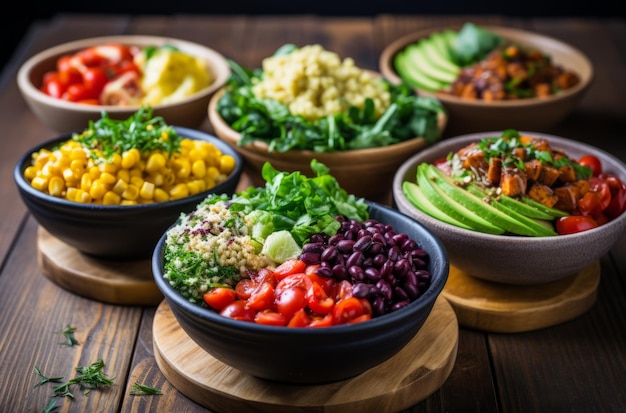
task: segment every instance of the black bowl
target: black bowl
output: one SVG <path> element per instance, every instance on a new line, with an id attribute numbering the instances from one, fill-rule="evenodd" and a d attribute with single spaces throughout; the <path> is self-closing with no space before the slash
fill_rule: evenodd
<path id="1" fill-rule="evenodd" d="M 221 316 L 217 313 L 193 303 L 176 291 L 163 276 L 163 253 L 166 235 L 159 240 L 152 257 L 152 269 L 157 286 L 163 293 L 176 319 L 186 334 L 204 350 L 220 361 L 242 372 L 261 378 L 282 383 L 311 385 L 335 382 L 356 376 L 384 362 L 400 351 L 418 332 L 426 320 L 444 286 L 448 276 L 449 264 L 446 252 L 439 240 L 420 223 L 396 210 L 368 201 L 371 217 L 383 223 L 392 225 L 396 231 L 406 233 L 428 252 L 431 284 L 425 293 L 403 309 L 360 323 L 319 328 L 295 328 L 270 326 L 235 320 Z"/>
<path id="2" fill-rule="evenodd" d="M 21 157 L 14 168 L 14 177 L 20 196 L 30 212 L 42 227 L 60 240 L 86 254 L 101 258 L 116 259 L 149 259 L 159 239 L 168 228 L 175 223 L 182 212 L 188 213 L 210 193 L 231 194 L 235 191 L 243 170 L 243 160 L 239 154 L 218 138 L 201 131 L 179 127 L 174 127 L 178 134 L 184 137 L 207 141 L 213 144 L 223 153 L 234 157 L 236 165 L 227 180 L 209 190 L 181 199 L 158 203 L 123 206 L 88 204 L 70 201 L 44 193 L 32 187 L 25 179 L 23 173 L 30 164 L 32 154 L 42 148 L 51 148 L 71 138 L 72 134 L 66 134 L 32 148 Z"/>

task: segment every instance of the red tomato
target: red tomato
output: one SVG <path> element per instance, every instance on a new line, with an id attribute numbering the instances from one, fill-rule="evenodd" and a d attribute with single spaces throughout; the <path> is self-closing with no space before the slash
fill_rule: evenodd
<path id="1" fill-rule="evenodd" d="M 251 279 L 242 279 L 236 284 L 235 289 L 236 295 L 238 299 L 243 300 L 247 300 L 251 295 L 253 291 L 257 288 L 259 284 Z"/>
<path id="2" fill-rule="evenodd" d="M 306 295 L 308 308 L 315 313 L 321 315 L 325 315 L 331 312 L 335 304 L 334 300 L 328 296 L 325 290 L 317 282 L 313 282 L 311 286 L 307 291 Z"/>
<path id="3" fill-rule="evenodd" d="M 83 81 L 86 88 L 88 90 L 96 96 L 100 95 L 105 85 L 108 83 L 109 79 L 106 73 L 103 69 L 99 68 L 88 68 L 83 74 Z"/>
<path id="4" fill-rule="evenodd" d="M 442 158 L 435 160 L 433 163 L 438 169 L 442 171 L 447 175 L 451 175 L 452 171 L 452 167 L 450 163 L 446 158 Z"/>
<path id="5" fill-rule="evenodd" d="M 625 211 L 626 211 L 626 186 L 617 176 L 610 174 L 604 173 L 599 176 L 606 182 L 610 189 L 611 195 L 611 200 L 609 204 L 603 212 L 609 220 L 614 219 Z"/>
<path id="6" fill-rule="evenodd" d="M 76 102 L 83 101 L 89 99 L 94 99 L 96 98 L 91 91 L 86 88 L 83 84 L 72 84 L 67 87 L 65 92 L 62 97 L 64 99 L 69 101 Z"/>
<path id="7" fill-rule="evenodd" d="M 337 325 L 349 323 L 354 319 L 366 313 L 365 312 L 362 302 L 358 298 L 354 297 L 351 297 L 338 301 L 335 305 L 332 312 L 333 320 L 333 325 Z"/>
<path id="8" fill-rule="evenodd" d="M 253 309 L 246 306 L 245 301 L 239 300 L 235 300 L 222 309 L 219 314 L 226 317 L 238 320 L 245 321 L 253 322 L 257 312 Z"/>
<path id="9" fill-rule="evenodd" d="M 300 309 L 292 316 L 287 325 L 289 327 L 306 327 L 310 325 L 312 321 L 311 319 L 304 309 Z"/>
<path id="10" fill-rule="evenodd" d="M 288 288 L 296 287 L 300 288 L 304 291 L 306 291 L 311 287 L 312 281 L 303 273 L 296 273 L 287 276 L 280 280 L 276 286 L 276 296 L 281 295 L 282 291 Z"/>
<path id="11" fill-rule="evenodd" d="M 134 72 L 139 74 L 140 70 L 138 66 L 131 60 L 125 60 L 117 64 L 116 64 L 110 68 L 113 75 L 115 77 L 128 72 Z"/>
<path id="12" fill-rule="evenodd" d="M 588 154 L 581 157 L 578 161 L 580 165 L 588 167 L 591 171 L 593 176 L 598 176 L 602 171 L 602 166 L 601 162 L 598 158 L 593 155 Z"/>
<path id="13" fill-rule="evenodd" d="M 321 276 L 316 273 L 316 269 L 320 267 L 321 266 L 318 264 L 306 266 L 305 274 L 312 282 L 317 283 L 323 288 L 327 295 L 332 295 L 333 288 L 336 283 L 335 279 L 331 277 L 325 277 Z"/>
<path id="14" fill-rule="evenodd" d="M 328 295 L 334 298 L 335 302 L 337 302 L 342 299 L 348 298 L 352 296 L 353 285 L 349 281 L 345 280 L 342 280 L 336 283 L 333 289 L 333 293 Z"/>
<path id="15" fill-rule="evenodd" d="M 563 235 L 572 234 L 584 231 L 598 227 L 599 225 L 591 216 L 577 215 L 570 215 L 572 216 L 561 217 L 556 220 L 556 229 L 559 234 Z"/>
<path id="16" fill-rule="evenodd" d="M 282 314 L 291 319 L 297 311 L 306 307 L 307 303 L 306 294 L 306 289 L 295 286 L 284 288 L 280 293 L 277 293 L 275 300 L 277 310 Z"/>
<path id="17" fill-rule="evenodd" d="M 59 70 L 58 73 L 60 81 L 64 83 L 65 85 L 80 84 L 83 82 L 83 77 L 81 73 L 75 67 L 69 67 L 65 70 Z"/>
<path id="18" fill-rule="evenodd" d="M 251 294 L 246 303 L 247 306 L 254 309 L 258 311 L 269 309 L 273 309 L 274 305 L 274 287 L 268 282 L 262 282 Z"/>
<path id="19" fill-rule="evenodd" d="M 251 275 L 251 279 L 258 283 L 262 283 L 265 282 L 270 283 L 274 288 L 277 284 L 277 280 L 274 273 L 271 269 L 266 268 L 262 268 L 257 272 Z"/>
<path id="20" fill-rule="evenodd" d="M 63 95 L 66 91 L 66 87 L 63 83 L 59 77 L 58 73 L 54 72 L 49 72 L 44 75 L 44 81 L 41 89 L 43 93 L 55 98 L 62 99 Z"/>
<path id="21" fill-rule="evenodd" d="M 308 327 L 326 327 L 334 325 L 332 323 L 333 319 L 332 317 L 332 313 L 330 313 L 321 318 L 316 317 L 311 319 L 311 321 L 308 325 Z"/>
<path id="22" fill-rule="evenodd" d="M 371 320 L 372 317 L 371 314 L 363 314 L 363 315 L 356 317 L 349 321 L 348 323 L 353 324 L 369 320 Z"/>
<path id="23" fill-rule="evenodd" d="M 273 270 L 278 280 L 285 278 L 286 276 L 298 273 L 303 273 L 307 267 L 304 261 L 299 260 L 294 258 L 295 259 L 290 259 L 281 264 Z"/>
<path id="24" fill-rule="evenodd" d="M 57 61 L 57 71 L 60 72 L 68 71 L 70 69 L 75 69 L 75 68 L 72 63 L 72 56 L 70 55 L 65 55 L 60 57 Z"/>
<path id="25" fill-rule="evenodd" d="M 208 305 L 216 310 L 220 311 L 229 304 L 235 301 L 236 297 L 235 291 L 231 288 L 225 287 L 217 287 L 210 290 L 203 294 L 203 299 Z"/>
<path id="26" fill-rule="evenodd" d="M 273 310 L 262 310 L 257 313 L 254 319 L 255 322 L 259 324 L 281 326 L 286 326 L 289 321 L 289 319 L 282 314 Z"/>

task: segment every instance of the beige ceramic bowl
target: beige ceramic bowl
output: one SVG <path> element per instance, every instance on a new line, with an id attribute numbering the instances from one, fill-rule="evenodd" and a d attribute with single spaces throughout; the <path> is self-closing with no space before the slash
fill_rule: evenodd
<path id="1" fill-rule="evenodd" d="M 310 177 L 313 173 L 309 165 L 313 158 L 327 166 L 342 188 L 350 194 L 372 200 L 382 201 L 391 195 L 391 184 L 395 173 L 402 162 L 428 145 L 424 138 L 419 137 L 403 142 L 385 147 L 329 153 L 320 153 L 304 150 L 297 150 L 280 153 L 268 152 L 268 145 L 259 141 L 245 146 L 238 146 L 241 135 L 230 127 L 222 118 L 216 110 L 217 103 L 222 93 L 221 89 L 212 97 L 208 110 L 208 116 L 217 136 L 229 144 L 241 154 L 246 164 L 245 168 L 247 173 L 255 186 L 263 185 L 264 181 L 260 172 L 263 165 L 268 160 L 276 170 L 291 172 L 300 171 Z M 439 120 L 439 128 L 444 131 L 447 120 L 446 115 L 440 115 Z"/>
<path id="2" fill-rule="evenodd" d="M 412 205 L 402 192 L 402 182 L 409 180 L 415 182 L 417 165 L 424 162 L 430 163 L 473 142 L 489 136 L 500 136 L 502 132 L 483 132 L 446 139 L 410 158 L 399 168 L 393 182 L 393 195 L 395 204 L 400 211 L 414 218 L 425 225 L 441 240 L 448 252 L 451 265 L 477 278 L 506 284 L 529 285 L 540 284 L 565 278 L 576 274 L 602 257 L 622 237 L 626 235 L 626 213 L 622 213 L 619 217 L 597 228 L 575 234 L 546 237 L 531 237 L 485 234 L 464 229 L 442 222 L 422 212 Z M 601 160 L 604 171 L 614 174 L 626 183 L 626 165 L 611 155 L 597 148 L 577 141 L 540 133 L 524 132 L 522 134 L 545 138 L 552 147 L 562 149 L 572 158 L 576 159 L 585 154 L 593 154 Z"/>
<path id="3" fill-rule="evenodd" d="M 99 120 L 102 111 L 106 111 L 112 119 L 127 119 L 138 110 L 137 106 L 120 107 L 120 106 L 87 105 L 66 101 L 48 96 L 39 90 L 44 75 L 47 71 L 54 70 L 57 59 L 63 55 L 76 52 L 85 48 L 110 42 L 141 46 L 153 46 L 172 45 L 182 51 L 201 58 L 205 60 L 215 80 L 210 86 L 178 102 L 153 106 L 154 116 L 162 116 L 169 125 L 193 128 L 198 128 L 206 118 L 206 109 L 212 95 L 225 84 L 230 74 L 230 68 L 225 57 L 216 51 L 203 45 L 173 38 L 141 35 L 121 35 L 89 38 L 58 45 L 34 55 L 24 62 L 17 73 L 17 83 L 24 98 L 37 117 L 48 127 L 59 133 L 67 133 L 83 129 L 89 120 Z"/>
<path id="4" fill-rule="evenodd" d="M 509 101 L 486 102 L 481 100 L 470 100 L 441 93 L 434 93 L 448 110 L 449 120 L 445 135 L 452 136 L 468 133 L 513 128 L 520 130 L 547 131 L 566 117 L 582 99 L 593 79 L 593 66 L 587 57 L 579 50 L 561 41 L 537 33 L 516 29 L 481 25 L 481 27 L 500 35 L 504 38 L 541 51 L 551 56 L 554 63 L 577 73 L 581 80 L 579 84 L 557 95 L 545 99 L 532 98 Z M 409 45 L 429 36 L 433 33 L 449 29 L 459 30 L 461 26 L 449 26 L 430 28 L 412 33 L 395 40 L 384 49 L 379 60 L 380 73 L 393 83 L 401 83 L 400 77 L 394 68 L 393 63 L 396 54 Z M 425 95 L 433 95 L 433 93 L 417 89 L 418 93 Z"/>

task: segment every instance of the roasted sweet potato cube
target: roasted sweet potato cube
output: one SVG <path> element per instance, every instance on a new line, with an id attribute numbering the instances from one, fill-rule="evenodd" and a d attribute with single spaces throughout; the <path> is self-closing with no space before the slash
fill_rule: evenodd
<path id="1" fill-rule="evenodd" d="M 533 142 L 533 146 L 536 150 L 541 151 L 551 151 L 549 144 L 546 140 L 542 139 L 534 139 Z"/>
<path id="2" fill-rule="evenodd" d="M 590 184 L 588 180 L 576 180 L 570 184 L 572 187 L 576 189 L 577 193 L 577 198 L 581 198 L 584 194 L 590 190 Z"/>
<path id="3" fill-rule="evenodd" d="M 558 201 L 558 197 L 554 193 L 552 189 L 548 186 L 540 183 L 534 182 L 530 187 L 527 194 L 528 196 L 536 201 L 541 203 L 546 206 L 553 207 Z"/>
<path id="4" fill-rule="evenodd" d="M 575 186 L 571 185 L 565 185 L 554 189 L 554 194 L 557 196 L 558 200 L 554 206 L 556 208 L 565 211 L 571 212 L 576 208 L 578 196 L 578 190 Z"/>
<path id="5" fill-rule="evenodd" d="M 543 184 L 548 186 L 552 186 L 557 179 L 559 178 L 560 174 L 558 169 L 550 165 L 544 164 L 539 177 L 538 181 Z"/>
<path id="6" fill-rule="evenodd" d="M 526 150 L 523 148 L 517 147 L 512 150 L 512 155 L 517 158 L 523 161 L 526 159 Z"/>
<path id="7" fill-rule="evenodd" d="M 551 92 L 550 85 L 547 83 L 540 83 L 536 85 L 535 84 L 534 89 L 535 95 L 538 97 L 543 98 L 551 96 Z"/>
<path id="8" fill-rule="evenodd" d="M 564 183 L 568 183 L 573 182 L 576 180 L 576 172 L 573 166 L 568 164 L 561 166 L 558 170 L 560 175 L 559 176 L 559 180 Z"/>
<path id="9" fill-rule="evenodd" d="M 488 165 L 486 161 L 484 152 L 480 151 L 475 151 L 477 152 L 472 152 L 468 153 L 463 163 L 463 168 L 468 169 L 485 172 L 488 168 Z"/>
<path id="10" fill-rule="evenodd" d="M 487 181 L 488 179 L 488 184 L 495 186 L 499 184 L 501 176 L 502 170 L 502 158 L 491 157 L 489 161 L 489 165 L 486 177 Z"/>
<path id="11" fill-rule="evenodd" d="M 524 163 L 524 170 L 526 175 L 529 180 L 536 181 L 538 180 L 541 174 L 542 164 L 539 160 L 535 159 Z"/>
<path id="12" fill-rule="evenodd" d="M 500 186 L 502 194 L 514 197 L 524 195 L 526 192 L 527 184 L 527 180 L 525 175 L 514 169 L 503 169 L 500 179 Z"/>

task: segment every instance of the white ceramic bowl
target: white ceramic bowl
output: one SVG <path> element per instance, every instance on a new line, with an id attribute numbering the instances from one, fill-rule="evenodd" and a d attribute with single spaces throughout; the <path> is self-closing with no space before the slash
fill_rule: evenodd
<path id="1" fill-rule="evenodd" d="M 448 110 L 449 120 L 446 130 L 446 137 L 475 132 L 507 129 L 512 128 L 520 130 L 547 131 L 566 117 L 579 103 L 591 85 L 594 73 L 592 63 L 581 51 L 559 40 L 538 33 L 517 29 L 484 25 L 479 26 L 497 34 L 508 40 L 539 50 L 551 56 L 553 63 L 578 73 L 580 80 L 579 84 L 558 94 L 545 98 L 533 98 L 488 102 L 481 100 L 470 100 L 448 94 L 438 93 L 417 89 L 418 93 L 425 95 L 435 95 Z M 462 26 L 446 26 L 426 29 L 405 35 L 389 44 L 383 51 L 379 60 L 379 68 L 384 77 L 393 83 L 399 84 L 402 80 L 393 65 L 395 56 L 406 47 L 437 32 L 441 32 L 447 29 L 459 30 Z"/>
<path id="2" fill-rule="evenodd" d="M 441 240 L 448 252 L 451 265 L 476 278 L 507 284 L 528 285 L 540 284 L 565 278 L 576 274 L 606 254 L 615 243 L 626 234 L 626 212 L 613 220 L 594 229 L 574 234 L 545 237 L 531 237 L 504 235 L 493 235 L 472 231 L 442 222 L 424 213 L 415 207 L 402 192 L 402 183 L 406 180 L 415 181 L 416 170 L 418 165 L 424 162 L 430 163 L 473 142 L 488 136 L 499 136 L 502 132 L 481 132 L 447 139 L 411 157 L 399 168 L 394 178 L 393 187 L 394 202 L 400 211 L 414 218 L 425 225 Z M 523 134 L 546 139 L 552 147 L 562 149 L 572 158 L 576 159 L 585 154 L 593 154 L 601 160 L 604 170 L 614 174 L 626 183 L 626 165 L 616 158 L 606 152 L 582 142 L 555 136 L 530 132 L 520 132 Z"/>
<path id="3" fill-rule="evenodd" d="M 49 96 L 39 90 L 45 73 L 56 68 L 56 61 L 62 55 L 73 53 L 91 46 L 99 45 L 109 42 L 140 46 L 156 46 L 171 45 L 186 53 L 199 57 L 205 60 L 214 80 L 208 87 L 188 97 L 177 102 L 155 105 L 153 109 L 154 116 L 162 116 L 169 125 L 193 128 L 199 127 L 206 118 L 206 109 L 212 94 L 225 84 L 230 74 L 230 68 L 225 57 L 216 51 L 203 45 L 184 40 L 166 37 L 138 35 L 120 35 L 88 38 L 61 44 L 40 52 L 26 60 L 19 69 L 17 76 L 17 82 L 22 95 L 33 112 L 45 125 L 59 133 L 67 133 L 83 129 L 89 120 L 99 120 L 104 109 L 112 119 L 126 119 L 138 110 L 139 106 L 116 106 L 88 105 L 71 102 Z"/>

